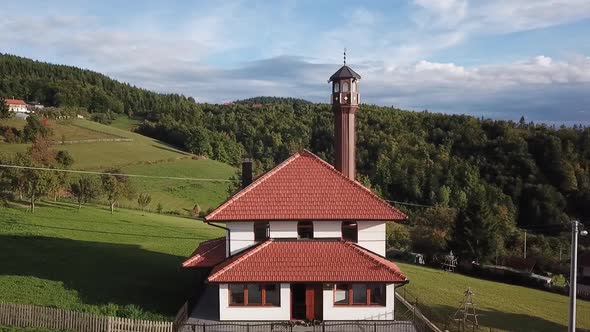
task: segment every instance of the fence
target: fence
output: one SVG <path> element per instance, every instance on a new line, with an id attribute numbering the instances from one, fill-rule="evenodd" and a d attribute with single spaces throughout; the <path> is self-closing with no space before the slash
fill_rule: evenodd
<path id="1" fill-rule="evenodd" d="M 288 322 L 253 322 L 249 323 L 245 322 L 223 322 L 217 323 L 187 324 L 182 327 L 180 332 L 266 332 L 270 331 L 285 332 L 416 332 L 418 331 L 411 322 L 403 321 L 345 321 L 343 322 L 319 322 L 315 324 L 301 325 L 295 324 Z"/>
<path id="2" fill-rule="evenodd" d="M 413 322 L 417 331 L 422 331 L 443 332 L 433 321 L 440 323 L 447 320 L 442 317 L 433 311 L 418 300 L 418 298 L 409 293 L 404 286 L 400 291 L 396 291 L 395 297 L 396 299 L 396 312 L 395 314 L 396 320 L 407 320 Z"/>
<path id="3" fill-rule="evenodd" d="M 100 316 L 91 314 L 60 309 L 18 304 L 10 304 L 0 303 L 0 326 L 11 326 L 25 328 L 29 327 L 34 328 L 42 328 L 56 330 L 66 330 L 80 332 L 174 332 L 172 322 L 168 322 L 141 320 L 104 316 Z"/>

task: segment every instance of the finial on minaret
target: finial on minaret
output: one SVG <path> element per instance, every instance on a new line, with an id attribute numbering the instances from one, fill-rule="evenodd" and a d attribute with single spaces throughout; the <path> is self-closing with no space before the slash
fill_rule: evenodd
<path id="1" fill-rule="evenodd" d="M 346 53 L 347 49 L 345 47 L 344 49 L 344 65 L 346 65 Z"/>

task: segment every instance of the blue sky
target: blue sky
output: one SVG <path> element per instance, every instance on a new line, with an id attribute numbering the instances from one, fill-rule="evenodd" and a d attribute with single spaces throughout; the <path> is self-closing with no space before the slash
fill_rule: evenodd
<path id="1" fill-rule="evenodd" d="M 517 120 L 522 114 L 529 120 L 553 123 L 590 123 L 590 0 L 476 0 L 288 1 L 155 1 L 89 1 L 4 1 L 0 2 L 0 52 L 15 54 L 40 60 L 89 68 L 136 85 L 158 91 L 183 93 L 205 102 L 221 102 L 261 95 L 298 97 L 314 101 L 328 101 L 329 88 L 325 80 L 341 65 L 343 47 L 348 48 L 348 63 L 362 75 L 361 90 L 364 102 L 409 109 L 462 114 Z"/>

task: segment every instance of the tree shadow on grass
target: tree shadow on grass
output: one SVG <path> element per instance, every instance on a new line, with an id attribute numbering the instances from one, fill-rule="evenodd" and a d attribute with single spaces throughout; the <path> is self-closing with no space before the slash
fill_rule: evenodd
<path id="1" fill-rule="evenodd" d="M 182 270 L 181 263 L 186 258 L 146 250 L 134 245 L 81 241 L 48 237 L 26 236 L 13 236 L 1 235 L 0 240 L 0 275 L 29 276 L 63 282 L 65 288 L 76 290 L 84 304 L 103 305 L 109 303 L 122 305 L 135 304 L 150 312 L 173 316 L 184 300 L 188 298 L 191 287 L 190 274 Z"/>
<path id="2" fill-rule="evenodd" d="M 517 313 L 502 312 L 492 309 L 485 309 L 475 308 L 478 315 L 478 319 L 480 327 L 485 326 L 485 328 L 480 328 L 480 331 L 497 331 L 495 330 L 507 331 L 538 332 L 536 331 L 550 332 L 555 331 L 555 332 L 568 330 L 566 324 L 561 324 L 547 320 L 541 317 Z M 456 312 L 457 308 L 443 305 L 432 306 L 431 309 L 438 313 L 446 313 L 447 321 L 443 322 L 438 322 L 437 326 L 448 329 L 450 331 L 458 331 L 457 323 L 450 323 L 450 318 Z M 590 331 L 585 329 L 576 329 L 576 331 Z M 539 307 L 542 307 L 542 303 L 538 303 Z M 467 332 L 471 330 L 468 325 Z M 568 318 L 564 317 L 565 321 Z"/>

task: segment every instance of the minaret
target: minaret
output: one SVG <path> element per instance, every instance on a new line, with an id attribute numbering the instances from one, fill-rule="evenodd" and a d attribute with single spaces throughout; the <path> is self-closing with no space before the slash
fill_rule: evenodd
<path id="1" fill-rule="evenodd" d="M 346 65 L 346 49 L 344 52 L 344 65 L 335 73 L 330 78 L 328 82 L 332 82 L 332 92 L 331 101 L 334 114 L 334 131 L 335 135 L 334 139 L 335 145 L 335 168 L 351 180 L 355 180 L 355 114 L 357 111 L 360 100 L 360 95 L 358 91 L 358 81 L 362 77 Z"/>

